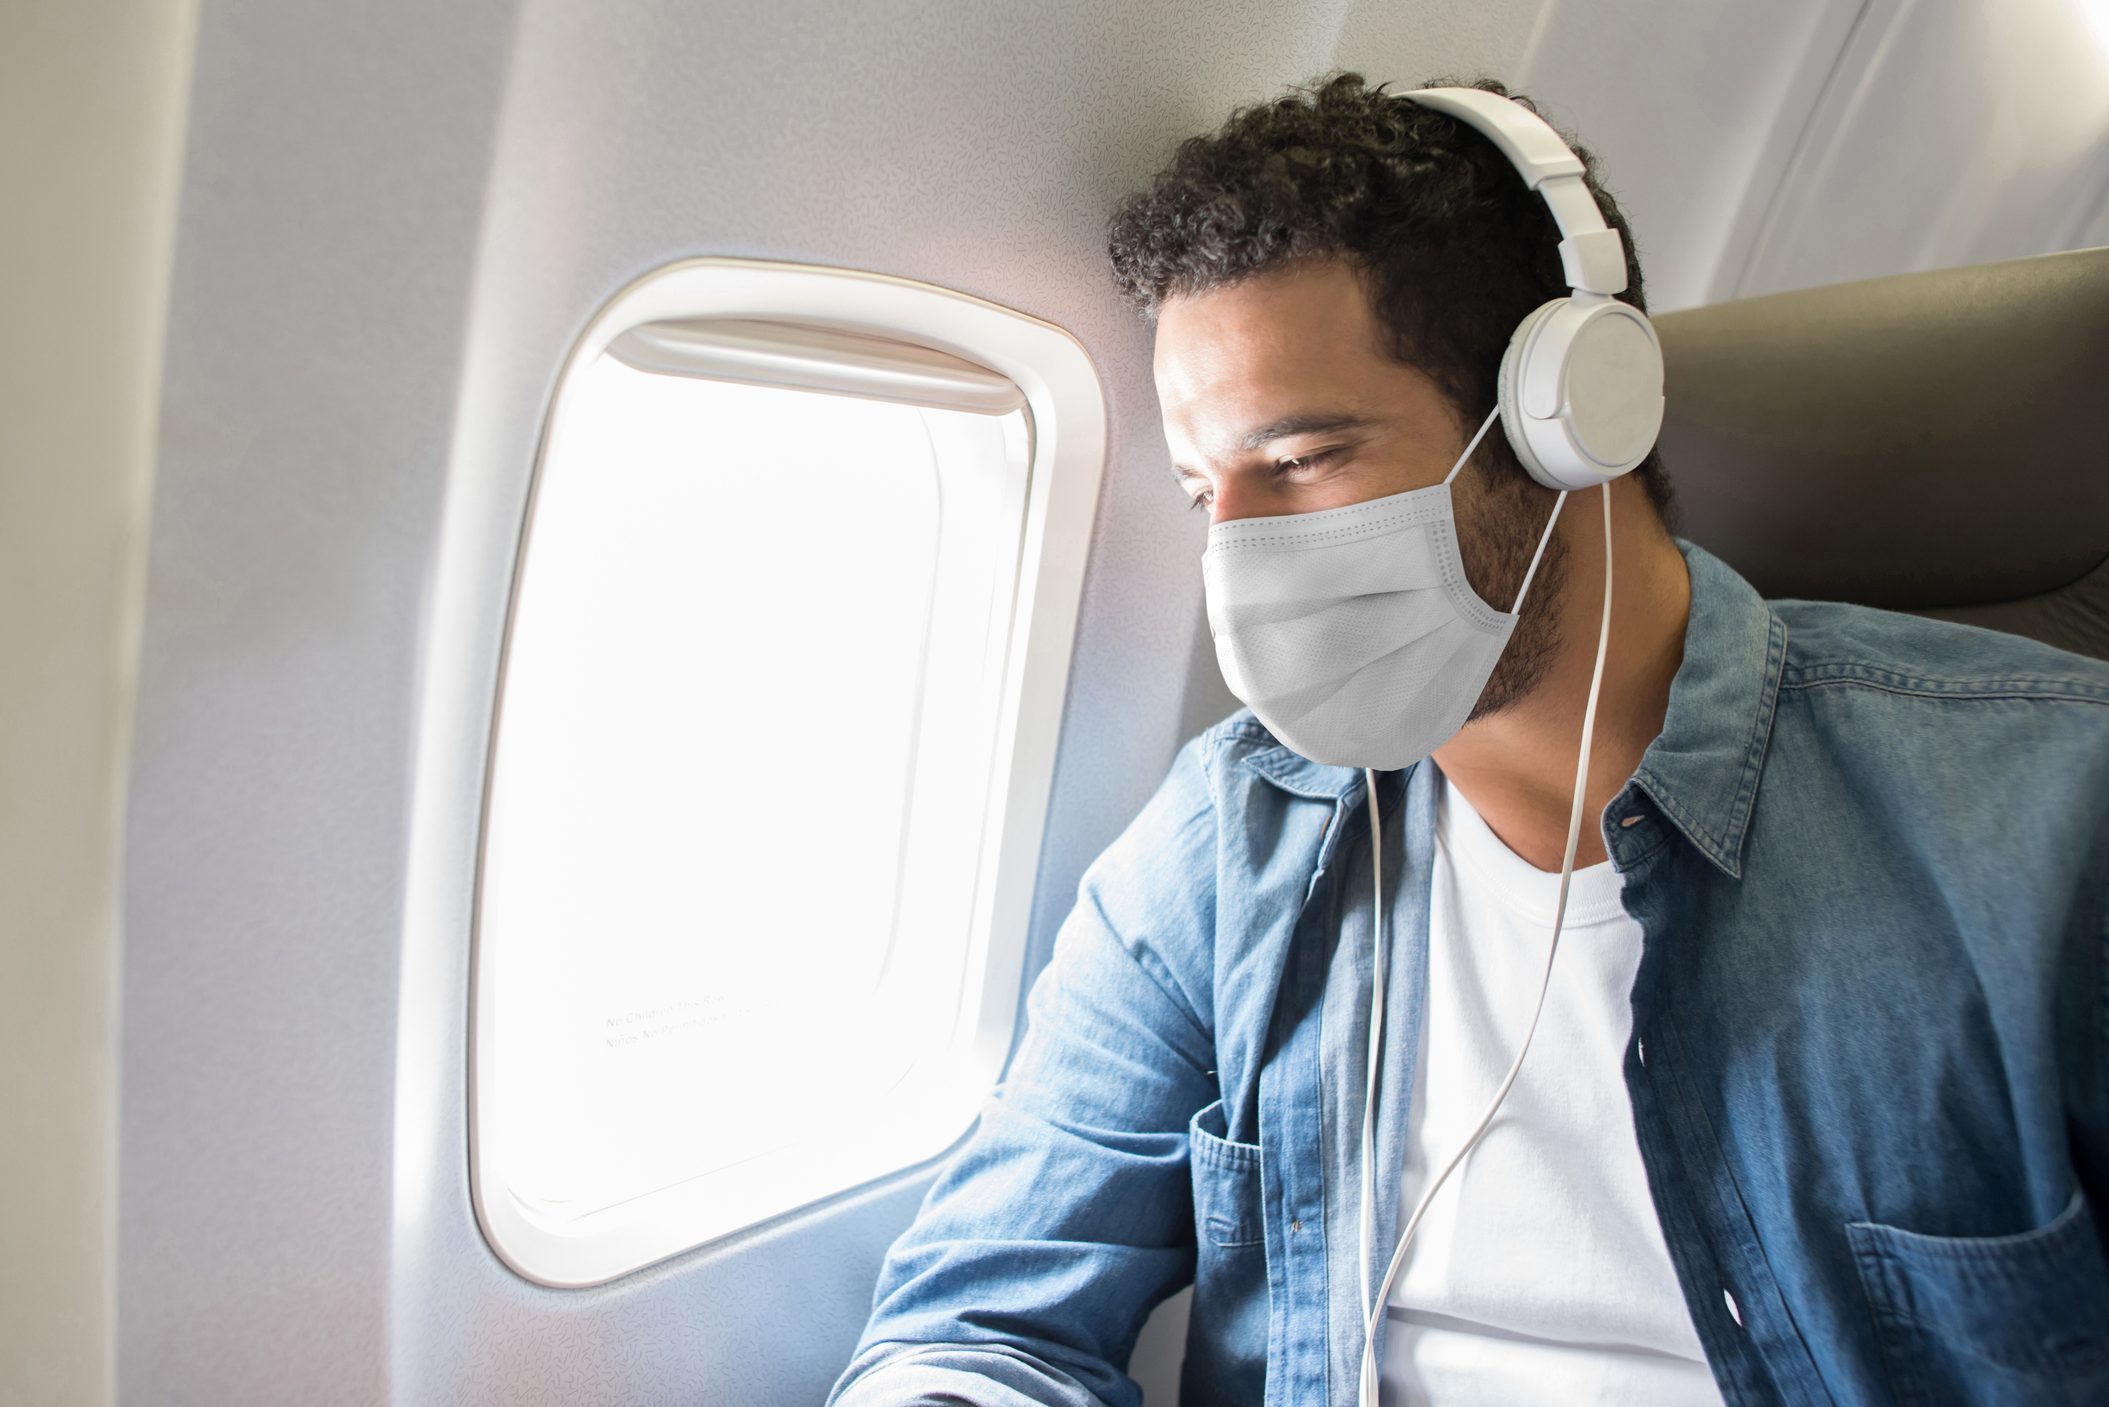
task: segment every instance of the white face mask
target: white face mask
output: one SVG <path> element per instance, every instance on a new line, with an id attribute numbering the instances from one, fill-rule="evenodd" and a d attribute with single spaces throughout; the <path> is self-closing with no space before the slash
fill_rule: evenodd
<path id="1" fill-rule="evenodd" d="M 1284 745 L 1317 763 L 1392 770 L 1417 762 L 1450 739 L 1464 724 L 1504 650 L 1566 494 L 1560 494 L 1515 602 L 1505 614 L 1482 601 L 1463 574 L 1450 484 L 1494 422 L 1499 410 L 1489 415 L 1441 484 L 1339 508 L 1295 515 L 1243 519 L 1211 526 L 1202 565 L 1209 620 L 1220 667 L 1227 684 Z"/>

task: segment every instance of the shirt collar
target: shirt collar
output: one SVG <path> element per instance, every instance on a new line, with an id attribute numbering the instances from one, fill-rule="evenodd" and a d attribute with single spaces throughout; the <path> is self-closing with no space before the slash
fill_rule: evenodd
<path id="1" fill-rule="evenodd" d="M 1680 539 L 1678 544 L 1688 567 L 1691 600 L 1682 663 L 1672 682 L 1662 731 L 1645 751 L 1634 780 L 1687 839 L 1730 878 L 1741 878 L 1740 857 L 1769 741 L 1786 653 L 1786 625 L 1738 573 L 1708 552 Z"/>
<path id="2" fill-rule="evenodd" d="M 1692 844 L 1730 878 L 1740 878 L 1740 856 L 1767 748 L 1785 656 L 1786 627 L 1742 576 L 1705 550 L 1678 539 L 1689 572 L 1691 601 L 1682 662 L 1672 683 L 1662 733 L 1647 747 L 1633 781 Z M 1358 769 L 1314 763 L 1274 740 L 1255 720 L 1246 720 L 1266 744 L 1244 757 L 1244 766 L 1294 795 L 1339 802 L 1352 796 L 1361 781 Z"/>
<path id="3" fill-rule="evenodd" d="M 1244 757 L 1242 764 L 1283 790 L 1305 798 L 1339 801 L 1351 795 L 1362 782 L 1360 770 L 1352 767 L 1322 764 L 1307 759 L 1275 740 L 1255 718 L 1249 722 L 1264 744 Z"/>

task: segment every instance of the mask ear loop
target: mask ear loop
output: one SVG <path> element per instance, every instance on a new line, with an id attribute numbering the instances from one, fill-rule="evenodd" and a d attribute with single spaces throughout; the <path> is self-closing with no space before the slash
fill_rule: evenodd
<path id="1" fill-rule="evenodd" d="M 1489 430 L 1498 418 L 1500 412 L 1498 404 L 1482 422 L 1455 463 L 1442 482 L 1443 486 L 1447 488 L 1468 461 Z"/>
<path id="2" fill-rule="evenodd" d="M 1508 612 L 1511 616 L 1517 614 L 1534 577 L 1569 491 L 1560 490 L 1522 583 Z M 1498 404 L 1482 422 L 1462 453 L 1442 482 L 1443 487 L 1448 488 L 1470 458 L 1499 416 L 1500 410 Z"/>
<path id="3" fill-rule="evenodd" d="M 1360 1257 L 1361 1288 L 1366 1317 L 1359 1392 L 1360 1407 L 1379 1407 L 1379 1380 L 1374 1353 L 1374 1333 L 1414 1235 L 1436 1193 L 1484 1135 L 1519 1074 L 1543 1010 L 1562 929 L 1584 805 L 1594 725 L 1607 652 L 1612 598 L 1612 529 L 1608 481 L 1601 486 L 1604 529 L 1604 593 L 1598 645 L 1582 727 L 1575 786 L 1545 972 L 1523 1043 L 1494 1097 L 1471 1134 L 1427 1188 L 1406 1225 L 1374 1297 L 1369 1286 L 1369 1245 L 1373 1206 L 1373 1133 L 1375 1094 L 1382 1025 L 1384 983 L 1383 898 L 1381 880 L 1381 845 L 1373 769 L 1363 769 L 1372 821 L 1373 876 L 1375 884 L 1373 980 L 1370 1052 L 1363 1122 Z M 1524 585 L 1538 565 L 1535 557 Z M 1479 430 L 1483 436 L 1492 419 Z"/>
<path id="4" fill-rule="evenodd" d="M 1508 613 L 1513 616 L 1518 614 L 1540 563 L 1561 510 L 1568 495 L 1568 490 L 1560 490 L 1557 496 L 1553 508 L 1522 583 Z"/>

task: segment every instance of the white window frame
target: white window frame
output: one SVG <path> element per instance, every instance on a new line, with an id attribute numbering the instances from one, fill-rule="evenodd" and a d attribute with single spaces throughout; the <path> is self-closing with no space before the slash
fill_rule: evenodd
<path id="1" fill-rule="evenodd" d="M 473 932 L 470 1028 L 470 1180 L 476 1215 L 489 1244 L 506 1264 L 531 1281 L 561 1287 L 594 1285 L 927 1161 L 958 1141 L 1001 1072 L 1019 1016 L 1022 965 L 1090 534 L 1105 454 L 1105 413 L 1099 382 L 1084 347 L 1053 325 L 965 294 L 887 275 L 765 261 L 700 257 L 663 268 L 632 283 L 595 317 L 566 360 L 546 415 L 535 472 L 539 480 L 566 389 L 623 333 L 646 324 L 704 320 L 737 320 L 825 328 L 907 342 L 963 359 L 1006 377 L 1024 397 L 1032 440 L 1022 543 L 973 911 L 973 927 L 950 1068 L 957 1073 L 915 1128 L 880 1132 L 856 1164 L 795 1170 L 768 1213 L 713 1203 L 708 1176 L 564 1223 L 545 1218 L 508 1191 L 503 1157 L 477 1112 L 498 1102 L 494 994 L 503 954 L 485 943 L 480 924 L 481 857 L 488 816 L 478 830 L 478 918 Z"/>

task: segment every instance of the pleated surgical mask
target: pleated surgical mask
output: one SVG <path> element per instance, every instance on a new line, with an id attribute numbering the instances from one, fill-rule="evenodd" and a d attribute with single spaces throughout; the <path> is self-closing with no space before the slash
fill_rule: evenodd
<path id="1" fill-rule="evenodd" d="M 1211 526 L 1202 564 L 1209 622 L 1224 681 L 1284 745 L 1315 762 L 1390 771 L 1425 758 L 1461 729 L 1505 649 L 1566 494 L 1559 495 L 1515 602 L 1506 613 L 1484 603 L 1467 580 L 1460 559 L 1451 484 L 1498 416 L 1490 413 L 1441 484 L 1338 508 L 1294 515 L 1242 519 Z"/>

